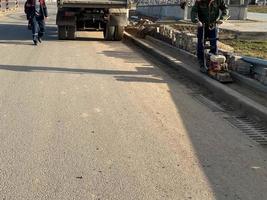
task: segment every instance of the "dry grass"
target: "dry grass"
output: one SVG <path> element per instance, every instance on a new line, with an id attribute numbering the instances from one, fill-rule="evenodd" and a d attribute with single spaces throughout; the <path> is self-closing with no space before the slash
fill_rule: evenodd
<path id="1" fill-rule="evenodd" d="M 231 46 L 234 48 L 234 52 L 238 54 L 243 55 L 255 57 L 260 58 L 267 59 L 267 40 L 223 40 L 222 42 Z"/>
<path id="2" fill-rule="evenodd" d="M 267 13 L 267 6 L 260 6 L 254 5 L 256 6 L 252 5 L 254 6 L 250 5 L 248 8 L 248 12 L 252 12 L 263 13 Z"/>

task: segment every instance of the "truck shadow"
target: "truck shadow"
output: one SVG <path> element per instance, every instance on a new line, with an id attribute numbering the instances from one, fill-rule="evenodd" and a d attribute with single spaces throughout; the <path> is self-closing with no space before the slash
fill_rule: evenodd
<path id="1" fill-rule="evenodd" d="M 0 23 L 0 44 L 7 44 L 28 45 L 32 45 L 32 34 L 31 30 L 28 30 L 27 27 L 26 21 L 25 23 L 21 23 L 9 22 L 5 24 L 4 23 Z M 57 25 L 47 24 L 46 26 L 46 30 L 44 38 L 44 40 L 49 41 L 66 42 L 73 41 L 71 40 L 58 40 L 57 31 Z M 75 40 L 76 41 L 105 41 L 103 37 L 101 32 L 96 33 L 98 34 L 93 33 L 96 31 L 89 31 L 81 34 L 81 37 L 79 34 Z"/>
<path id="2" fill-rule="evenodd" d="M 78 37 L 74 40 L 81 41 L 105 41 L 104 38 L 90 37 Z"/>

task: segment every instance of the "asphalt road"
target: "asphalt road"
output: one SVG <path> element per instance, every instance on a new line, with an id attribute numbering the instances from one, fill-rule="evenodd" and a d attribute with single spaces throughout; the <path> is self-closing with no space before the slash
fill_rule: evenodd
<path id="1" fill-rule="evenodd" d="M 109 42 L 103 41 L 101 33 L 93 33 L 82 35 L 77 41 L 58 41 L 56 37 L 55 14 L 50 10 L 46 41 L 36 47 L 32 45 L 31 34 L 26 28 L 25 16 L 21 12 L 0 18 L 0 170 L 0 200 L 139 200 L 228 199 L 233 200 L 238 199 L 267 200 L 267 149 L 254 142 L 227 121 L 223 112 L 216 112 L 198 99 L 199 95 L 188 81 L 183 80 L 181 75 L 175 78 L 150 59 L 145 53 L 124 42 Z"/>

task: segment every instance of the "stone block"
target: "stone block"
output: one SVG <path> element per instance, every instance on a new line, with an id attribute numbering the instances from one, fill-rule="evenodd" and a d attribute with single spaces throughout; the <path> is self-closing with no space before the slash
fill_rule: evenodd
<path id="1" fill-rule="evenodd" d="M 253 70 L 253 72 L 262 76 L 267 76 L 267 67 L 263 66 L 254 65 Z"/>
<path id="2" fill-rule="evenodd" d="M 181 44 L 181 48 L 185 50 L 194 54 L 196 51 L 196 44 L 197 44 L 196 42 L 197 40 L 195 35 L 186 31 L 182 33 Z"/>
<path id="3" fill-rule="evenodd" d="M 251 70 L 252 66 L 251 64 L 246 62 L 242 60 L 241 56 L 236 56 L 234 55 L 230 57 L 229 61 L 228 65 L 229 63 L 229 68 L 232 70 L 244 75 L 249 75 L 251 74 Z"/>
<path id="4" fill-rule="evenodd" d="M 260 82 L 265 85 L 267 85 L 267 67 L 258 65 L 254 65 L 253 68 L 254 78 Z"/>
<path id="5" fill-rule="evenodd" d="M 267 86 L 267 76 L 264 76 L 260 74 L 254 74 L 254 79 L 258 80 L 259 82 Z"/>
<path id="6" fill-rule="evenodd" d="M 175 44 L 176 47 L 180 48 L 181 44 L 182 37 L 182 33 L 180 31 L 176 31 L 176 37 L 175 35 L 176 39 Z"/>

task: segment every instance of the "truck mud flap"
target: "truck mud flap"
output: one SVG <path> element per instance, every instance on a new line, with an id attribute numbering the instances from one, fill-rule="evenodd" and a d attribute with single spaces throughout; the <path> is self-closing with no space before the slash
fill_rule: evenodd
<path id="1" fill-rule="evenodd" d="M 56 20 L 56 24 L 59 26 L 76 26 L 76 17 L 74 16 L 64 16 L 63 14 L 59 13 L 58 12 Z"/>
<path id="2" fill-rule="evenodd" d="M 127 24 L 127 17 L 126 13 L 120 13 L 122 14 L 115 13 L 117 14 L 111 14 L 110 17 L 109 24 L 112 26 L 126 26 Z"/>

